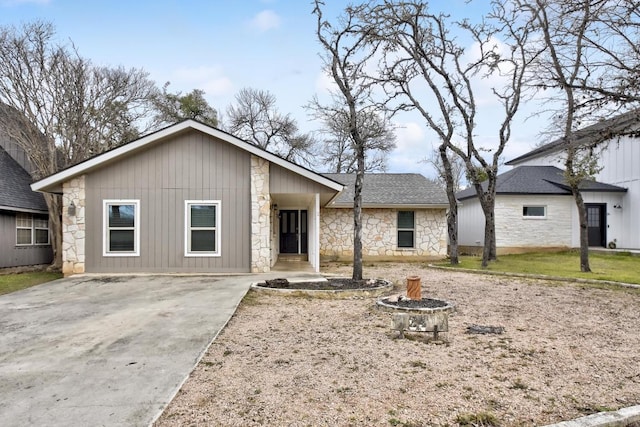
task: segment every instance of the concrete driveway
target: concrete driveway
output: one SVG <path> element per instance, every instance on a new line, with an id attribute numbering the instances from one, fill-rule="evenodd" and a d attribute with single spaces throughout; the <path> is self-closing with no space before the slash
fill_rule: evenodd
<path id="1" fill-rule="evenodd" d="M 47 425 L 148 425 L 172 398 L 208 346 L 231 316 L 252 282 L 261 279 L 257 276 L 212 277 L 196 276 L 86 277 L 63 279 L 0 297 L 0 423 L 4 426 Z"/>

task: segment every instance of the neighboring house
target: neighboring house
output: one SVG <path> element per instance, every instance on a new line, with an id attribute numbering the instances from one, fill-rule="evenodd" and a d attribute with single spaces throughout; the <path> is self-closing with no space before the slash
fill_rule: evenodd
<path id="1" fill-rule="evenodd" d="M 344 189 L 343 184 L 283 159 L 224 132 L 192 120 L 186 120 L 85 161 L 32 184 L 33 190 L 63 194 L 63 272 L 67 274 L 85 272 L 107 273 L 120 272 L 206 272 L 225 273 L 270 271 L 280 257 L 292 254 L 307 260 L 315 271 L 319 271 L 327 212 Z M 428 251 L 419 238 L 421 216 L 417 214 L 414 220 L 414 241 L 420 245 L 420 254 Z M 443 229 L 432 233 L 443 241 L 445 221 L 432 221 Z M 417 207 L 413 203 L 382 207 L 392 210 Z M 433 243 L 434 255 L 442 255 L 446 249 Z M 390 250 L 397 251 L 396 239 L 386 242 Z M 408 234 L 402 234 L 403 244 L 408 244 Z M 395 222 L 387 227 L 392 231 L 397 226 Z M 401 225 L 409 225 L 409 221 L 403 218 Z M 444 219 L 444 208 L 437 208 Z"/>
<path id="2" fill-rule="evenodd" d="M 578 217 L 574 199 L 564 177 L 564 155 L 562 141 L 556 140 L 506 163 L 514 168 L 498 177 L 495 212 L 497 252 L 509 252 L 548 248 L 576 248 L 580 246 Z M 613 247 L 640 250 L 640 140 L 634 135 L 608 138 L 605 142 L 594 144 L 601 136 L 637 130 L 640 119 L 638 111 L 633 111 L 582 129 L 576 134 L 581 147 L 597 155 L 601 169 L 594 181 L 584 180 L 580 186 L 587 210 L 589 245 L 595 247 Z M 483 245 L 484 236 L 484 217 L 474 190 L 470 188 L 457 194 L 461 204 L 459 211 L 459 244 L 463 250 L 472 251 Z"/>
<path id="3" fill-rule="evenodd" d="M 3 138 L 0 142 L 0 268 L 45 264 L 51 263 L 53 255 L 50 239 L 48 215 L 48 209 L 42 194 L 32 191 L 30 187 L 32 180 L 30 174 L 9 153 L 13 153 L 20 160 L 26 163 L 26 156 L 16 145 Z"/>

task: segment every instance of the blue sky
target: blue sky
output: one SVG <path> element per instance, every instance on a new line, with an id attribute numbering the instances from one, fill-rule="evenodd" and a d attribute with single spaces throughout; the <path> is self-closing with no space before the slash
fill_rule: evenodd
<path id="1" fill-rule="evenodd" d="M 300 128 L 306 131 L 317 130 L 317 124 L 311 121 L 302 107 L 316 94 L 326 90 L 327 79 L 323 78 L 311 2 L 307 0 L 127 0 L 0 0 L 0 25 L 17 25 L 38 19 L 50 21 L 55 25 L 60 41 L 73 41 L 81 54 L 97 64 L 142 68 L 161 86 L 164 82 L 171 81 L 170 90 L 187 92 L 195 88 L 205 90 L 208 102 L 221 113 L 233 100 L 234 94 L 244 87 L 268 90 L 277 97 L 279 111 L 292 114 L 298 121 Z M 396 116 L 398 146 L 389 159 L 388 172 L 417 172 L 427 176 L 434 176 L 431 167 L 421 162 L 437 144 L 437 140 L 416 114 Z M 514 128 L 514 139 L 504 154 L 507 160 L 528 151 L 540 138 L 541 125 L 531 121 L 523 122 L 532 110 L 525 108 Z M 472 15 L 488 1 L 477 0 L 469 5 L 463 0 L 434 1 L 432 7 L 450 8 L 452 13 L 463 11 Z M 484 111 L 486 119 L 478 127 L 478 139 L 490 146 L 495 134 L 495 128 L 487 124 L 494 113 L 496 105 L 485 105 Z M 349 2 L 341 0 L 327 0 L 325 15 L 329 18 L 337 16 Z"/>

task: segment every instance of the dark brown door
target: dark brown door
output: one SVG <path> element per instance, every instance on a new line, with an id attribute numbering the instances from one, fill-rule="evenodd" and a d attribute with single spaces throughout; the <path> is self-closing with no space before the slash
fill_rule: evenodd
<path id="1" fill-rule="evenodd" d="M 298 254 L 298 210 L 282 210 L 280 213 L 280 253 L 291 254 Z"/>
<path id="2" fill-rule="evenodd" d="M 606 247 L 606 204 L 586 204 L 588 229 L 588 236 L 589 246 L 600 247 Z"/>

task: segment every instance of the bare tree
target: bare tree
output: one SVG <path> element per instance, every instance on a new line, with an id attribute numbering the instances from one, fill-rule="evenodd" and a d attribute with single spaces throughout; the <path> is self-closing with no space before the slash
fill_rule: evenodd
<path id="1" fill-rule="evenodd" d="M 225 126 L 228 132 L 290 161 L 311 165 L 314 161 L 316 142 L 312 135 L 300 132 L 297 124 L 290 114 L 283 115 L 276 109 L 276 97 L 268 91 L 258 90 L 250 88 L 242 88 L 235 98 L 235 105 L 230 105 L 227 109 L 228 120 Z"/>
<path id="2" fill-rule="evenodd" d="M 348 112 L 343 108 L 332 108 L 322 104 L 315 98 L 308 106 L 313 112 L 316 118 L 322 119 L 323 125 L 321 133 L 325 135 L 324 142 L 324 147 L 320 156 L 322 164 L 327 166 L 328 172 L 343 173 L 355 173 L 357 168 L 357 160 L 349 128 Z M 361 134 L 364 141 L 365 172 L 385 171 L 387 167 L 387 156 L 395 147 L 396 139 L 395 130 L 389 119 L 383 115 L 373 110 L 361 110 L 357 121 L 361 127 Z"/>
<path id="3" fill-rule="evenodd" d="M 367 145 L 367 134 L 363 120 L 383 111 L 371 100 L 372 90 L 364 70 L 376 51 L 375 45 L 368 42 L 368 33 L 359 18 L 365 6 L 347 7 L 335 26 L 324 20 L 322 10 L 324 2 L 320 0 L 314 0 L 315 7 L 313 12 L 317 17 L 317 26 L 316 35 L 323 49 L 322 58 L 326 69 L 338 88 L 331 93 L 332 99 L 330 105 L 325 107 L 329 110 L 344 112 L 344 117 L 353 149 L 356 165 L 355 170 L 356 176 L 354 188 L 354 240 L 353 280 L 362 280 L 362 199 L 361 194 L 364 180 L 365 166 L 365 153 Z M 318 109 L 321 106 L 316 102 Z"/>
<path id="4" fill-rule="evenodd" d="M 145 72 L 135 69 L 96 67 L 80 56 L 74 47 L 56 44 L 54 40 L 55 32 L 52 24 L 45 22 L 32 22 L 19 27 L 1 27 L 0 34 L 0 124 L 9 137 L 25 150 L 33 167 L 32 176 L 38 179 L 54 173 L 67 166 L 122 143 L 140 134 L 137 125 L 147 116 L 149 96 L 156 90 L 154 83 L 148 79 Z M 59 195 L 45 194 L 50 216 L 54 266 L 59 267 L 61 263 L 61 208 Z"/>
<path id="5" fill-rule="evenodd" d="M 583 140 L 576 131 L 586 123 L 593 122 L 609 114 L 612 110 L 629 109 L 640 101 L 640 49 L 640 5 L 635 1 L 582 0 L 578 2 L 566 0 L 537 0 L 533 3 L 519 1 L 514 4 L 523 10 L 530 10 L 534 17 L 544 53 L 537 60 L 528 79 L 529 84 L 537 88 L 551 91 L 554 101 L 561 101 L 561 111 L 556 115 L 559 119 L 558 128 L 563 144 L 565 176 L 572 193 L 578 211 L 580 236 L 580 269 L 584 272 L 591 271 L 589 262 L 588 217 L 580 186 L 584 179 L 593 177 L 599 170 L 596 146 L 625 130 L 620 128 L 600 129 L 599 133 L 590 135 L 588 147 L 583 145 Z"/>
<path id="6" fill-rule="evenodd" d="M 463 160 L 453 152 L 447 151 L 445 154 L 448 160 L 449 167 L 446 167 L 443 161 L 439 148 L 437 148 L 430 152 L 430 156 L 420 161 L 430 165 L 435 169 L 437 176 L 436 181 L 445 191 L 447 187 L 446 182 L 447 176 L 451 174 L 453 192 L 458 193 L 463 187 L 465 182 L 466 172 L 466 167 Z"/>
<path id="7" fill-rule="evenodd" d="M 207 103 L 204 97 L 205 92 L 199 89 L 195 89 L 184 95 L 180 92 L 174 93 L 168 92 L 169 81 L 162 87 L 162 92 L 153 97 L 153 104 L 156 111 L 154 117 L 154 126 L 159 127 L 187 119 L 193 119 L 214 127 L 218 126 L 217 111 Z"/>
<path id="8" fill-rule="evenodd" d="M 387 0 L 380 4 L 375 4 L 365 13 L 373 37 L 382 42 L 386 53 L 381 60 L 380 81 L 385 85 L 390 101 L 396 110 L 414 110 L 420 113 L 430 128 L 436 132 L 442 142 L 439 148 L 447 179 L 447 191 L 450 205 L 448 223 L 450 240 L 457 242 L 456 219 L 457 204 L 447 150 L 456 153 L 465 163 L 470 183 L 474 186 L 485 217 L 485 233 L 482 265 L 486 267 L 489 261 L 496 258 L 495 220 L 494 213 L 496 182 L 500 157 L 511 135 L 511 124 L 521 102 L 524 71 L 531 59 L 525 48 L 531 24 L 527 17 L 494 1 L 491 14 L 481 24 L 473 25 L 466 21 L 454 22 L 445 15 L 429 13 L 426 3 L 419 1 L 394 2 Z M 476 85 L 481 77 L 499 77 L 501 81 L 491 89 L 495 98 L 502 106 L 503 112 L 497 136 L 497 143 L 490 156 L 477 144 L 474 131 L 477 123 Z M 471 56 L 450 32 L 454 27 L 472 39 L 479 53 Z M 489 179 L 483 184 L 477 172 L 478 164 Z M 498 49 L 498 38 L 505 45 L 505 49 Z"/>

